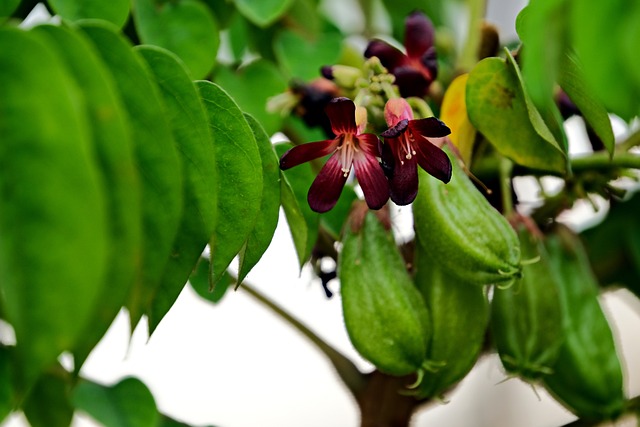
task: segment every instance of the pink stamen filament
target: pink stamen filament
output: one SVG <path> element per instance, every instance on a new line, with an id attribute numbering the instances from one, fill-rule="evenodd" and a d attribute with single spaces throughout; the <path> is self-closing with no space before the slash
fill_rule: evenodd
<path id="1" fill-rule="evenodd" d="M 358 152 L 357 139 L 354 134 L 343 134 L 342 142 L 337 149 L 341 151 L 340 154 L 340 162 L 342 167 L 341 169 L 345 178 L 349 175 L 353 162 L 354 154 Z"/>

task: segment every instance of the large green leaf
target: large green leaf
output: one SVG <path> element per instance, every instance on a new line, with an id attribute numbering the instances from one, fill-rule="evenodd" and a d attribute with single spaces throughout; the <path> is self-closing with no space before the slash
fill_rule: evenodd
<path id="1" fill-rule="evenodd" d="M 263 188 L 262 164 L 259 151 L 252 130 L 235 102 L 224 90 L 215 84 L 207 81 L 198 81 L 196 83 L 208 114 L 210 130 L 214 141 L 216 162 L 218 170 L 218 218 L 215 231 L 210 243 L 212 263 L 212 276 L 214 285 L 241 249 L 253 229 L 260 212 Z"/>
<path id="2" fill-rule="evenodd" d="M 466 90 L 466 103 L 470 121 L 494 146 L 501 153 L 519 164 L 536 169 L 562 172 L 566 172 L 566 157 L 533 104 L 528 98 L 523 89 L 519 74 L 512 61 L 492 57 L 480 61 L 469 75 Z"/>
<path id="3" fill-rule="evenodd" d="M 332 32 L 321 34 L 313 40 L 308 39 L 293 31 L 285 30 L 280 33 L 276 38 L 274 47 L 279 64 L 282 66 L 284 71 L 291 77 L 307 81 L 314 79 L 320 76 L 320 70 L 322 66 L 336 63 L 340 55 L 341 49 L 341 43 L 343 38 L 338 32 Z"/>
<path id="4" fill-rule="evenodd" d="M 208 127 L 208 120 L 196 89 L 179 59 L 175 55 L 164 49 L 152 46 L 143 46 L 136 49 L 147 62 L 156 80 L 167 109 L 167 113 L 177 146 L 184 176 L 183 217 L 157 292 L 147 313 L 149 318 L 149 327 L 152 332 L 177 298 L 215 229 L 217 209 L 216 169 L 214 145 Z"/>
<path id="5" fill-rule="evenodd" d="M 308 190 L 315 177 L 315 175 L 310 164 L 306 163 L 282 172 L 283 176 L 281 190 L 281 203 L 284 209 L 291 232 L 298 256 L 300 267 L 308 260 L 315 245 L 318 235 L 320 216 L 319 214 L 311 210 L 307 201 L 307 196 Z M 277 156 L 280 157 L 293 145 L 289 143 L 279 143 L 275 145 Z M 307 227 L 302 227 L 300 223 L 300 214 L 301 214 Z"/>
<path id="6" fill-rule="evenodd" d="M 83 379 L 75 389 L 72 398 L 76 408 L 86 413 L 106 427 L 156 427 L 160 419 L 153 396 L 144 383 L 134 377 L 128 377 L 111 387 L 98 384 Z"/>
<path id="7" fill-rule="evenodd" d="M 5 313 L 16 334 L 18 363 L 14 373 L 23 387 L 29 383 L 64 350 L 72 348 L 79 334 L 86 325 L 103 283 L 107 251 L 105 205 L 100 179 L 90 144 L 91 136 L 80 90 L 66 70 L 54 47 L 43 43 L 36 36 L 11 28 L 2 28 L 0 32 L 0 131 L 2 138 L 0 148 L 0 285 Z"/>
<path id="8" fill-rule="evenodd" d="M 183 60 L 193 78 L 202 78 L 208 75 L 214 65 L 219 44 L 218 26 L 209 8 L 200 1 L 190 0 L 163 1 L 147 0 L 133 0 L 133 14 L 138 32 L 142 42 L 163 47 L 173 52 Z"/>
<path id="9" fill-rule="evenodd" d="M 267 249 L 273 238 L 279 218 L 280 196 L 280 180 L 279 163 L 270 139 L 256 119 L 245 113 L 246 119 L 254 135 L 261 156 L 263 180 L 262 198 L 259 215 L 254 227 L 240 253 L 239 261 L 238 284 L 242 281 L 249 272 L 258 262 Z"/>
<path id="10" fill-rule="evenodd" d="M 49 0 L 48 3 L 55 12 L 65 19 L 71 21 L 75 21 L 83 19 L 100 19 L 108 21 L 120 28 L 124 25 L 129 15 L 130 1 L 126 0 L 94 1 L 64 0 Z"/>
<path id="11" fill-rule="evenodd" d="M 137 323 L 150 302 L 158 287 L 179 225 L 182 209 L 182 179 L 180 163 L 172 134 L 158 88 L 144 61 L 114 29 L 104 24 L 96 22 L 82 24 L 82 28 L 92 41 L 95 48 L 113 75 L 131 124 L 135 156 L 142 181 L 143 249 L 141 267 L 141 277 L 132 290 L 127 305 L 130 312 L 133 325 Z"/>
<path id="12" fill-rule="evenodd" d="M 267 27 L 284 14 L 294 1 L 292 0 L 234 0 L 237 8 L 248 20 L 261 27 Z"/>
<path id="13" fill-rule="evenodd" d="M 90 44 L 82 34 L 60 26 L 45 25 L 34 28 L 34 33 L 52 41 L 56 53 L 66 64 L 70 72 L 84 92 L 85 106 L 89 116 L 96 159 L 103 177 L 109 223 L 109 246 L 108 269 L 104 284 L 100 288 L 100 296 L 93 312 L 91 319 L 74 348 L 75 367 L 79 370 L 87 356 L 104 334 L 123 305 L 137 275 L 141 256 L 141 226 L 140 185 L 135 163 L 128 120 L 112 77 Z"/>
<path id="14" fill-rule="evenodd" d="M 221 301 L 232 283 L 232 277 L 227 273 L 225 273 L 216 284 L 214 288 L 211 287 L 210 264 L 210 260 L 207 258 L 201 258 L 189 279 L 190 284 L 200 297 L 215 304 Z"/>
<path id="15" fill-rule="evenodd" d="M 564 55 L 559 75 L 559 84 L 573 102 L 578 108 L 582 114 L 584 119 L 593 130 L 603 143 L 610 155 L 612 155 L 615 148 L 615 141 L 610 118 L 606 109 L 600 100 L 595 97 L 593 92 L 586 82 L 584 76 L 583 68 L 576 57 L 573 55 Z"/>
<path id="16" fill-rule="evenodd" d="M 25 415 L 28 420 L 31 427 L 68 427 L 71 423 L 74 411 L 70 401 L 71 376 L 61 365 L 55 365 L 54 369 L 43 374 L 38 380 L 30 391 L 28 397 L 22 406 Z"/>
<path id="17" fill-rule="evenodd" d="M 1 2 L 0 3 L 0 22 L 4 20 L 2 18 L 10 16 L 16 9 L 20 3 L 20 0 L 5 0 Z"/>
<path id="18" fill-rule="evenodd" d="M 11 382 L 12 355 L 11 354 L 13 347 L 7 347 L 3 345 L 0 345 L 0 423 L 12 411 L 14 404 L 14 399 L 13 390 Z"/>
<path id="19" fill-rule="evenodd" d="M 235 72 L 226 67 L 219 67 L 215 81 L 225 88 L 243 110 L 255 117 L 270 136 L 281 128 L 283 117 L 276 113 L 270 113 L 265 109 L 269 98 L 285 91 L 287 87 L 285 79 L 273 63 L 265 60 L 257 60 L 241 68 Z"/>

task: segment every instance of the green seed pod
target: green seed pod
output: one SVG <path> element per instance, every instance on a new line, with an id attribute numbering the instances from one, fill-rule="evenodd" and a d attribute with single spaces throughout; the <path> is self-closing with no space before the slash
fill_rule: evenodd
<path id="1" fill-rule="evenodd" d="M 424 299 L 430 316 L 432 328 L 432 336 L 426 357 L 436 369 L 425 371 L 421 381 L 415 391 L 418 398 L 427 398 L 438 396 L 466 376 L 477 360 L 481 351 L 489 318 L 489 306 L 484 288 L 470 285 L 449 275 L 434 261 L 428 249 L 417 242 L 415 263 L 416 267 L 415 282 Z"/>
<path id="2" fill-rule="evenodd" d="M 463 282 L 481 285 L 495 284 L 507 286 L 521 276 L 520 254 L 517 236 L 507 221 L 497 210 L 492 207 L 457 164 L 457 160 L 452 158 L 453 173 L 448 185 L 420 170 L 420 179 L 419 192 L 413 206 L 415 230 L 421 241 L 449 274 L 454 275 Z"/>
<path id="3" fill-rule="evenodd" d="M 380 371 L 394 375 L 405 375 L 417 371 L 423 362 L 430 336 L 430 328 L 427 310 L 419 291 L 415 288 L 392 236 L 381 224 L 374 214 L 357 209 L 351 216 L 344 233 L 342 250 L 339 257 L 338 271 L 341 284 L 342 301 L 345 324 L 352 343 L 362 356 L 374 364 Z"/>
<path id="4" fill-rule="evenodd" d="M 560 282 L 559 294 L 564 313 L 563 325 L 565 330 L 566 338 L 554 367 L 554 373 L 544 379 L 547 390 L 580 418 L 595 420 L 613 419 L 622 413 L 624 405 L 623 375 L 610 326 L 598 301 L 599 286 L 588 261 L 584 248 L 578 238 L 564 227 L 560 233 L 550 236 L 545 243 L 551 258 L 552 267 Z"/>
<path id="5" fill-rule="evenodd" d="M 519 227 L 518 234 L 523 257 L 532 260 L 539 257 L 537 261 L 531 262 L 523 267 L 523 277 L 512 286 L 505 289 L 495 288 L 491 306 L 491 328 L 493 338 L 503 365 L 508 372 L 529 380 L 536 380 L 552 372 L 552 367 L 557 357 L 564 338 L 562 323 L 562 311 L 558 293 L 558 285 L 550 271 L 548 256 L 540 241 L 523 227 Z"/>

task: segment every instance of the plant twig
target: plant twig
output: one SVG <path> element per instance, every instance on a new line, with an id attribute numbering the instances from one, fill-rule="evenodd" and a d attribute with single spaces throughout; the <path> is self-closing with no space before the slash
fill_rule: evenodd
<path id="1" fill-rule="evenodd" d="M 458 69 L 468 71 L 478 62 L 478 51 L 481 41 L 482 34 L 481 32 L 482 22 L 484 18 L 486 7 L 486 0 L 468 0 L 466 2 L 469 14 L 468 34 L 462 51 L 456 64 Z"/>
<path id="2" fill-rule="evenodd" d="M 366 386 L 366 378 L 349 359 L 338 351 L 298 320 L 245 281 L 240 288 L 264 305 L 272 310 L 275 314 L 309 339 L 329 360 L 336 370 L 341 379 L 356 399 L 359 393 Z"/>

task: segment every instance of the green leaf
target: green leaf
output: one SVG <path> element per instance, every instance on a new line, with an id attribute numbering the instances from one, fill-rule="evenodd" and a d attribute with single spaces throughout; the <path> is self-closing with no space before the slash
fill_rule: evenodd
<path id="1" fill-rule="evenodd" d="M 280 180 L 279 163 L 270 139 L 256 119 L 249 115 L 244 115 L 254 135 L 261 156 L 263 180 L 262 198 L 259 216 L 254 227 L 240 253 L 239 262 L 238 283 L 242 283 L 242 281 L 249 272 L 258 262 L 267 249 L 273 238 L 279 218 L 280 196 Z"/>
<path id="2" fill-rule="evenodd" d="M 563 172 L 567 171 L 566 158 L 539 113 L 528 99 L 523 89 L 519 75 L 511 60 L 507 61 L 494 57 L 481 60 L 469 75 L 466 90 L 467 111 L 471 122 L 494 146 L 499 152 L 521 165 L 536 169 Z"/>
<path id="3" fill-rule="evenodd" d="M 205 258 L 201 258 L 195 270 L 190 277 L 189 281 L 192 287 L 198 294 L 202 298 L 215 304 L 219 302 L 224 296 L 232 283 L 232 278 L 226 271 L 222 276 L 213 289 L 211 289 L 210 264 L 209 259 Z"/>
<path id="4" fill-rule="evenodd" d="M 130 1 L 126 0 L 94 1 L 64 0 L 49 0 L 48 3 L 56 14 L 69 21 L 77 21 L 83 19 L 101 19 L 111 22 L 119 28 L 123 27 L 129 15 Z"/>
<path id="5" fill-rule="evenodd" d="M 74 412 L 73 406 L 71 405 L 69 392 L 71 387 L 71 379 L 70 374 L 59 365 L 55 365 L 55 368 L 41 376 L 30 391 L 26 400 L 22 405 L 24 413 L 31 427 L 68 427 L 71 423 Z"/>
<path id="6" fill-rule="evenodd" d="M 17 8 L 21 1 L 22 0 L 5 0 L 1 2 L 0 3 L 0 22 L 2 22 L 4 17 L 9 17 Z"/>
<path id="7" fill-rule="evenodd" d="M 281 204 L 283 208 L 292 237 L 300 268 L 306 263 L 310 255 L 310 251 L 307 251 L 307 247 L 308 237 L 311 233 L 303 211 L 300 206 L 291 185 L 282 171 L 280 172 L 281 196 Z M 317 234 L 317 219 L 316 221 L 316 236 Z"/>
<path id="8" fill-rule="evenodd" d="M 156 427 L 160 419 L 153 396 L 144 383 L 134 377 L 129 377 L 110 387 L 97 384 L 83 379 L 75 389 L 72 398 L 76 408 L 86 413 L 106 427 Z"/>
<path id="9" fill-rule="evenodd" d="M 96 303 L 104 278 L 107 250 L 105 204 L 99 176 L 90 144 L 91 136 L 80 90 L 67 72 L 54 47 L 43 43 L 35 36 L 13 28 L 1 28 L 0 34 L 0 133 L 3 139 L 0 148 L 0 285 L 5 313 L 16 333 L 18 365 L 13 372 L 20 386 L 25 387 L 64 350 L 72 348 L 87 322 Z"/>
<path id="10" fill-rule="evenodd" d="M 342 37 L 338 32 L 332 32 L 320 34 L 316 39 L 310 40 L 297 33 L 286 30 L 280 33 L 276 38 L 274 48 L 279 63 L 288 76 L 307 81 L 320 77 L 320 70 L 322 66 L 336 63 L 340 57 Z"/>
<path id="11" fill-rule="evenodd" d="M 109 222 L 109 241 L 108 268 L 105 281 L 100 287 L 100 296 L 92 314 L 91 319 L 74 348 L 75 369 L 79 370 L 88 355 L 107 330 L 125 302 L 137 275 L 141 253 L 141 230 L 140 183 L 133 154 L 133 148 L 128 120 L 113 78 L 84 35 L 64 27 L 49 25 L 34 27 L 33 33 L 50 40 L 56 53 L 66 64 L 69 71 L 79 86 L 83 88 L 85 105 L 90 121 L 95 156 L 101 172 L 106 199 Z"/>
<path id="12" fill-rule="evenodd" d="M 293 0 L 234 0 L 239 11 L 249 20 L 260 27 L 267 27 L 272 24 L 286 12 L 293 2 Z"/>
<path id="13" fill-rule="evenodd" d="M 147 0 L 133 0 L 133 14 L 138 32 L 143 43 L 151 44 L 166 48 L 182 59 L 193 78 L 203 78 L 207 76 L 214 66 L 219 44 L 218 26 L 209 8 L 200 1 L 190 0 L 163 1 Z"/>
<path id="14" fill-rule="evenodd" d="M 221 88 L 215 84 L 207 81 L 198 81 L 196 83 L 208 114 L 210 130 L 214 141 L 215 155 L 218 171 L 218 218 L 215 232 L 210 243 L 212 263 L 212 280 L 215 285 L 235 256 L 240 251 L 253 228 L 260 212 L 263 184 L 262 167 L 259 150 L 251 129 L 240 110 L 231 97 Z"/>
<path id="15" fill-rule="evenodd" d="M 640 109 L 640 79 L 633 73 L 637 68 L 628 67 L 629 61 L 625 56 L 631 51 L 636 53 L 638 44 L 637 19 L 639 12 L 627 0 L 611 0 L 604 2 L 590 2 L 572 1 L 570 13 L 566 15 L 571 37 L 577 54 L 584 65 L 584 74 L 587 82 L 598 98 L 602 100 L 607 109 L 627 120 L 638 114 Z"/>
<path id="16" fill-rule="evenodd" d="M 307 201 L 307 196 L 308 190 L 316 176 L 308 162 L 282 172 L 283 177 L 281 189 L 281 203 L 284 209 L 296 249 L 301 268 L 307 261 L 316 242 L 318 235 L 320 216 L 319 214 L 311 210 Z M 288 149 L 292 148 L 292 143 L 279 143 L 274 146 L 279 159 Z M 301 227 L 300 220 L 301 213 L 307 227 Z"/>
<path id="17" fill-rule="evenodd" d="M 331 235 L 334 239 L 339 240 L 342 233 L 343 226 L 355 200 L 359 200 L 352 186 L 345 186 L 336 205 L 329 211 L 320 215 L 320 220 L 322 225 Z"/>
<path id="18" fill-rule="evenodd" d="M 345 229 L 342 249 L 339 256 L 338 269 L 341 285 L 342 302 L 345 324 L 351 341 L 358 352 L 383 372 L 394 375 L 405 375 L 417 371 L 425 360 L 431 335 L 431 327 L 427 310 L 423 299 L 411 280 L 392 234 L 384 228 L 374 214 L 362 207 L 355 213 L 364 218 L 355 219 L 352 215 L 350 223 Z"/>
<path id="19" fill-rule="evenodd" d="M 195 86 L 189 78 L 183 65 L 175 55 L 164 49 L 152 46 L 142 46 L 135 49 L 147 62 L 155 78 L 167 109 L 167 114 L 177 146 L 184 176 L 183 187 L 183 216 L 166 266 L 157 292 L 147 313 L 149 318 L 149 327 L 152 332 L 176 300 L 215 229 L 217 210 L 217 174 L 214 145 L 209 131 L 207 116 Z"/>
<path id="20" fill-rule="evenodd" d="M 585 121 L 594 131 L 603 143 L 610 155 L 612 155 L 615 148 L 615 142 L 611 122 L 606 109 L 599 99 L 595 98 L 593 91 L 588 86 L 584 78 L 583 68 L 576 57 L 573 55 L 564 55 L 559 76 L 559 84 L 583 115 Z"/>
<path id="21" fill-rule="evenodd" d="M 13 357 L 12 352 L 14 347 L 8 347 L 0 344 L 0 423 L 7 417 L 14 407 L 14 397 L 13 388 L 11 382 L 12 363 Z"/>
<path id="22" fill-rule="evenodd" d="M 270 113 L 265 109 L 269 98 L 283 92 L 287 89 L 286 81 L 274 64 L 266 60 L 257 60 L 241 68 L 235 72 L 226 67 L 220 67 L 217 72 L 215 81 L 223 87 L 227 89 L 229 93 L 243 110 L 255 117 L 269 135 L 279 131 L 282 125 L 283 117 L 276 113 Z"/>
<path id="23" fill-rule="evenodd" d="M 129 310 L 134 327 L 148 306 L 159 285 L 165 265 L 170 255 L 172 245 L 180 222 L 182 210 L 182 182 L 181 167 L 175 144 L 159 91 L 144 61 L 114 29 L 104 24 L 96 22 L 86 22 L 81 27 L 91 40 L 98 53 L 113 75 L 127 113 L 132 131 L 135 157 L 142 180 L 142 210 L 143 248 L 141 264 L 141 276 L 130 293 L 127 305 Z"/>

